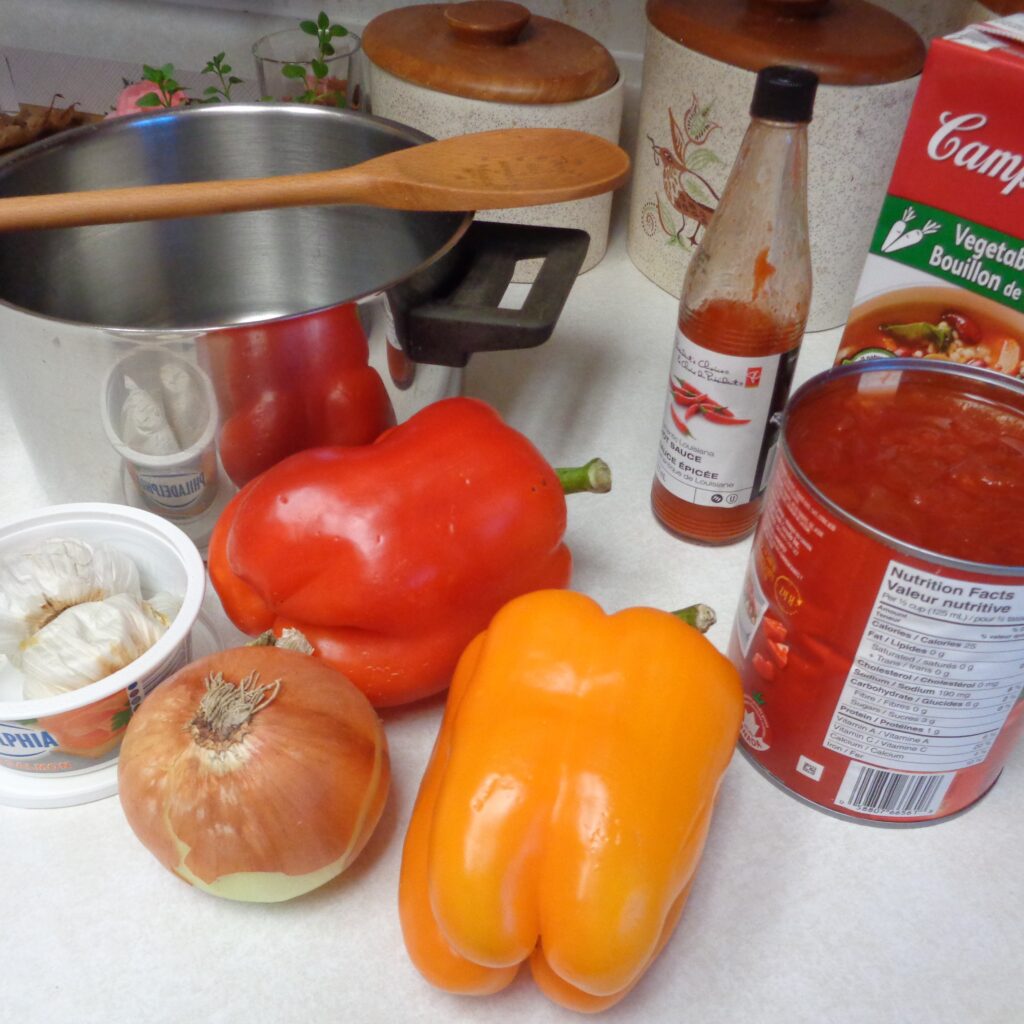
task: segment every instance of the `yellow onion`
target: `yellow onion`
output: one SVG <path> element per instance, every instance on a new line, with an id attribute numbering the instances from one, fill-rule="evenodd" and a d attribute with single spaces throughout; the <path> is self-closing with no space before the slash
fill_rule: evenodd
<path id="1" fill-rule="evenodd" d="M 194 886 L 224 898 L 262 902 L 286 900 L 312 890 L 338 875 L 358 856 L 380 819 L 390 784 L 389 758 L 383 727 L 368 700 L 343 675 L 304 653 L 272 647 L 245 647 L 220 652 L 187 665 L 151 694 L 132 718 L 121 746 L 118 774 L 121 804 L 132 830 L 164 866 Z"/>

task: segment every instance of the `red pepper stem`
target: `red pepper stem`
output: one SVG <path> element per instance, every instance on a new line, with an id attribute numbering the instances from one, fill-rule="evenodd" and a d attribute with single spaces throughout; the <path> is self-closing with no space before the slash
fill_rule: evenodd
<path id="1" fill-rule="evenodd" d="M 280 636 L 274 634 L 273 630 L 266 630 L 248 642 L 245 646 L 272 646 L 308 655 L 313 653 L 314 649 L 305 636 L 298 630 L 291 627 L 285 627 L 282 631 Z"/>
<path id="2" fill-rule="evenodd" d="M 716 614 L 712 608 L 705 604 L 698 603 L 676 611 L 672 613 L 683 621 L 692 626 L 702 633 L 706 633 L 715 623 L 717 619 Z"/>
<path id="3" fill-rule="evenodd" d="M 556 468 L 555 472 L 566 495 L 580 492 L 605 493 L 611 491 L 611 469 L 602 459 L 596 458 L 579 467 Z"/>

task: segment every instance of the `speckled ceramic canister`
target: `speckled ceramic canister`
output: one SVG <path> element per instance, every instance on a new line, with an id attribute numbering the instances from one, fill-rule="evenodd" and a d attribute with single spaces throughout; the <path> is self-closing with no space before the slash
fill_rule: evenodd
<path id="1" fill-rule="evenodd" d="M 623 81 L 609 53 L 595 40 L 564 24 L 532 15 L 521 5 L 488 0 L 464 3 L 418 5 L 381 14 L 365 29 L 364 48 L 368 63 L 370 104 L 374 115 L 398 121 L 438 138 L 510 127 L 558 127 L 585 131 L 618 143 L 623 109 Z M 587 199 L 507 211 L 479 213 L 479 219 L 584 229 L 591 237 L 581 272 L 594 267 L 606 253 L 612 198 L 611 192 Z M 531 281 L 537 272 L 536 260 L 519 266 L 514 281 Z"/>
<path id="2" fill-rule="evenodd" d="M 995 16 L 987 11 L 977 0 L 876 0 L 880 5 L 903 19 L 912 26 L 926 41 L 952 33 L 975 21 L 983 21 Z"/>
<path id="3" fill-rule="evenodd" d="M 747 126 L 756 73 L 690 49 L 648 23 L 642 92 L 629 210 L 628 249 L 632 261 L 648 278 L 678 297 L 688 262 L 723 190 Z M 808 322 L 810 332 L 836 327 L 846 320 L 918 81 L 917 76 L 868 86 L 820 84 L 809 131 L 808 210 L 814 287 Z"/>
<path id="4" fill-rule="evenodd" d="M 437 138 L 509 127 L 564 127 L 592 133 L 617 143 L 622 115 L 623 83 L 621 77 L 613 87 L 598 96 L 569 103 L 539 105 L 500 103 L 445 94 L 403 80 L 370 62 L 369 67 L 369 87 L 373 113 L 408 125 Z M 506 211 L 490 211 L 476 215 L 479 219 L 578 228 L 589 232 L 590 242 L 581 273 L 598 264 L 606 252 L 612 199 L 612 192 L 586 199 Z M 528 275 L 517 275 L 517 279 L 533 278 Z"/>
<path id="5" fill-rule="evenodd" d="M 964 26 L 975 23 L 982 22 L 1024 13 L 1024 0 L 984 0 L 973 0 L 968 11 L 963 23 Z"/>

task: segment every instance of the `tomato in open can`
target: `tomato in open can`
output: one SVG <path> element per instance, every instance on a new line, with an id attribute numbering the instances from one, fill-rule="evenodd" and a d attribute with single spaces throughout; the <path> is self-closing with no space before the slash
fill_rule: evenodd
<path id="1" fill-rule="evenodd" d="M 857 362 L 814 377 L 790 400 L 730 642 L 730 655 L 742 672 L 746 704 L 741 747 L 757 766 L 798 797 L 845 817 L 892 825 L 932 823 L 970 807 L 995 781 L 1024 723 L 1024 382 L 985 370 L 917 359 Z"/>

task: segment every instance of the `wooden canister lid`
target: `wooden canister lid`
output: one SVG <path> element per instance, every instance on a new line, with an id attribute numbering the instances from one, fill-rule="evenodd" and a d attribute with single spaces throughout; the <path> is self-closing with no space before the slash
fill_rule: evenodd
<path id="1" fill-rule="evenodd" d="M 867 0 L 714 0 L 647 0 L 647 20 L 662 33 L 687 48 L 754 72 L 772 64 L 792 64 L 814 70 L 825 85 L 868 85 L 901 81 L 921 73 L 925 55 L 925 43 L 908 23 Z"/>
<path id="2" fill-rule="evenodd" d="M 1024 13 L 1024 0 L 981 0 L 983 6 L 995 15 L 1000 17 L 1020 13 Z"/>
<path id="3" fill-rule="evenodd" d="M 525 6 L 503 0 L 470 0 L 452 4 L 425 4 L 395 9 L 378 15 L 367 26 L 362 38 L 363 49 L 372 62 L 399 78 L 433 90 L 474 99 L 523 104 L 550 104 L 581 100 L 607 91 L 618 79 L 618 69 L 608 50 L 591 36 L 561 22 L 531 14 Z"/>

